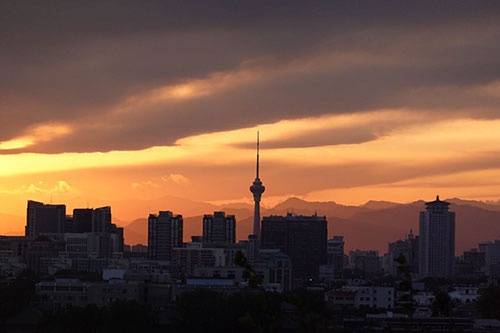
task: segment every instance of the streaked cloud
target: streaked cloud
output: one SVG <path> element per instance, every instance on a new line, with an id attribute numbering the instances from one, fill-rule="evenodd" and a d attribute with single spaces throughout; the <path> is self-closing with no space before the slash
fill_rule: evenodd
<path id="1" fill-rule="evenodd" d="M 42 124 L 44 125 L 39 125 L 27 130 L 26 133 L 21 136 L 17 137 L 4 141 L 0 142 L 0 150 L 14 151 L 20 149 L 29 147 L 33 145 L 52 141 L 52 140 L 67 136 L 72 132 L 72 128 L 70 126 L 63 124 Z"/>

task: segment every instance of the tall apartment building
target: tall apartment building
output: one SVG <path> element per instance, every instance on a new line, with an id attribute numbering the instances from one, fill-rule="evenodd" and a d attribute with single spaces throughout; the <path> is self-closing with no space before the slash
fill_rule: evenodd
<path id="1" fill-rule="evenodd" d="M 223 212 L 214 212 L 214 215 L 204 215 L 203 220 L 203 233 L 202 240 L 204 244 L 216 244 L 222 245 L 235 243 L 236 239 L 236 220 L 234 215 L 227 215 Z"/>
<path id="2" fill-rule="evenodd" d="M 423 278 L 426 277 L 439 277 L 444 278 L 451 277 L 453 273 L 453 265 L 455 257 L 455 213 L 448 210 L 450 203 L 440 200 L 438 195 L 435 201 L 426 203 L 426 211 L 421 211 L 420 216 L 419 249 L 419 276 Z"/>
<path id="3" fill-rule="evenodd" d="M 150 214 L 148 220 L 148 254 L 151 259 L 158 260 L 171 260 L 172 256 L 172 249 L 175 247 L 181 247 L 183 243 L 183 220 L 182 215 L 173 215 L 173 213 L 169 211 L 160 211 L 158 215 Z"/>
<path id="4" fill-rule="evenodd" d="M 109 232 L 109 228 L 111 227 L 112 222 L 111 207 L 107 206 L 105 207 L 97 208 L 93 209 L 92 218 L 92 232 Z"/>
<path id="5" fill-rule="evenodd" d="M 266 249 L 279 249 L 291 258 L 293 287 L 299 287 L 307 283 L 318 280 L 319 276 L 319 267 L 327 262 L 327 222 L 326 217 L 314 215 L 312 216 L 299 216 L 288 214 L 285 216 L 272 216 L 264 217 L 262 221 L 261 244 L 261 248 Z"/>
<path id="6" fill-rule="evenodd" d="M 92 231 L 92 223 L 93 219 L 94 209 L 90 208 L 78 208 L 73 210 L 73 217 L 72 215 L 73 220 L 74 232 L 81 233 L 93 232 Z"/>
<path id="7" fill-rule="evenodd" d="M 27 204 L 27 221 L 25 229 L 25 235 L 29 237 L 35 237 L 40 234 L 55 233 L 63 233 L 66 220 L 66 205 L 60 205 L 44 204 L 44 203 L 29 200 Z"/>
<path id="8" fill-rule="evenodd" d="M 343 236 L 335 236 L 332 238 L 327 240 L 327 265 L 333 268 L 333 271 L 336 278 L 341 278 L 343 273 L 344 265 L 344 246 L 345 244 Z"/>

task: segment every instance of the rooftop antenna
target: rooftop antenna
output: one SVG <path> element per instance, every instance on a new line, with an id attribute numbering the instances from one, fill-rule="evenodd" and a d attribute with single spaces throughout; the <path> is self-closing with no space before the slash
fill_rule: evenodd
<path id="1" fill-rule="evenodd" d="M 259 131 L 257 131 L 257 154 L 256 171 L 256 178 L 259 179 L 259 158 L 260 144 L 259 135 Z"/>

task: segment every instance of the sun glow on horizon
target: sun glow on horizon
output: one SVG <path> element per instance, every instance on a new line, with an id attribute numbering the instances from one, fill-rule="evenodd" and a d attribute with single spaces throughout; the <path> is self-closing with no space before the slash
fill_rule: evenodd
<path id="1" fill-rule="evenodd" d="M 8 213 L 22 216 L 26 199 L 34 196 L 43 200 L 50 194 L 77 205 L 84 205 L 86 201 L 103 203 L 135 198 L 134 200 L 161 198 L 163 194 L 185 197 L 197 201 L 216 203 L 232 203 L 247 202 L 250 197 L 248 187 L 253 176 L 255 134 L 258 128 L 262 136 L 261 148 L 262 178 L 267 188 L 262 205 L 269 207 L 291 196 L 314 201 L 332 201 L 345 204 L 361 204 L 372 199 L 405 202 L 432 196 L 438 191 L 442 196 L 470 198 L 495 199 L 500 198 L 500 185 L 490 179 L 500 179 L 500 163 L 492 152 L 500 152 L 500 120 L 444 119 L 420 127 L 416 121 L 420 116 L 406 110 L 381 110 L 374 112 L 280 121 L 241 129 L 192 136 L 178 140 L 174 146 L 160 146 L 134 151 L 123 151 L 47 154 L 34 153 L 0 154 L 0 176 L 3 181 L 0 191 L 3 200 L 12 208 Z M 327 134 L 345 129 L 375 131 L 377 135 L 361 142 L 344 143 L 297 147 L 292 143 L 317 131 Z M 31 132 L 37 138 L 68 134 L 67 129 L 42 128 Z M 127 219 L 137 218 L 145 212 L 127 208 L 117 212 L 117 216 Z M 308 177 L 286 177 L 275 169 L 303 170 Z M 336 181 L 328 181 L 327 170 L 338 170 Z M 385 121 L 391 124 L 390 130 L 382 125 Z M 307 186 L 309 177 L 316 185 Z M 39 179 L 44 179 L 46 185 L 38 185 Z M 159 170 L 155 175 L 149 170 Z M 266 143 L 275 145 L 266 148 Z"/>

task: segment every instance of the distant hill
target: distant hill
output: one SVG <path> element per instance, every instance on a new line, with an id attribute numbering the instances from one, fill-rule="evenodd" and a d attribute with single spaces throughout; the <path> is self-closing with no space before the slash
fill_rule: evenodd
<path id="1" fill-rule="evenodd" d="M 371 200 L 362 205 L 362 207 L 370 209 L 378 209 L 376 210 L 390 208 L 396 206 L 400 204 L 392 202 L 386 201 L 379 201 Z"/>
<path id="2" fill-rule="evenodd" d="M 333 201 L 323 202 L 310 202 L 298 198 L 292 197 L 278 204 L 267 212 L 273 214 L 282 215 L 289 213 L 308 215 L 314 214 L 339 217 L 342 218 L 348 218 L 360 212 L 369 211 L 368 209 L 361 206 L 353 206 L 337 204 Z"/>
<path id="3" fill-rule="evenodd" d="M 326 202 L 310 202 L 297 198 L 290 198 L 269 209 L 263 209 L 262 215 L 282 215 L 289 212 L 308 215 L 316 213 L 327 216 L 329 236 L 335 235 L 343 235 L 346 240 L 346 249 L 377 249 L 381 254 L 386 252 L 388 243 L 402 238 L 412 229 L 414 234 L 418 234 L 419 213 L 424 207 L 425 201 L 417 201 L 405 204 L 379 201 L 372 201 L 360 206 L 341 205 L 332 201 Z M 477 246 L 479 242 L 496 239 L 500 239 L 500 205 L 471 200 L 450 199 L 452 210 L 456 212 L 456 241 L 457 253 Z M 209 206 L 214 210 L 224 210 L 229 214 L 235 214 L 237 218 L 237 237 L 244 240 L 251 231 L 252 225 L 252 210 L 250 206 L 233 205 L 229 207 L 221 206 Z M 147 219 L 139 219 L 126 226 L 126 238 L 128 243 L 140 242 L 147 243 Z M 184 237 L 186 241 L 190 240 L 191 235 L 201 235 L 201 214 L 184 218 Z"/>

